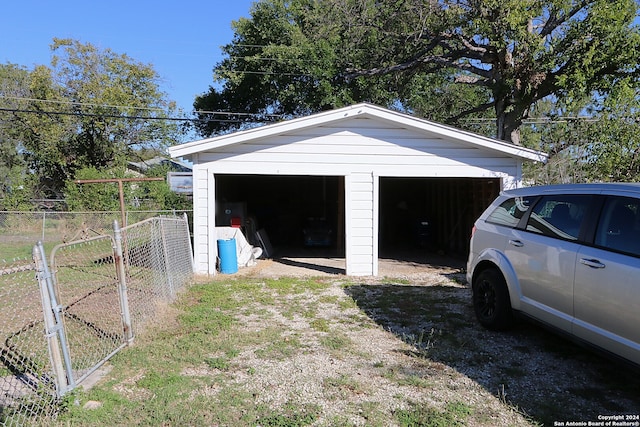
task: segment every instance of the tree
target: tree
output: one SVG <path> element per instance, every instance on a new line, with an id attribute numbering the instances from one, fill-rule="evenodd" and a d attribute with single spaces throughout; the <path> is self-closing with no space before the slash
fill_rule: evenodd
<path id="1" fill-rule="evenodd" d="M 11 126 L 11 117 L 6 110 L 13 110 L 17 104 L 17 99 L 22 98 L 28 95 L 28 78 L 29 74 L 27 70 L 17 65 L 9 64 L 0 64 L 0 96 L 4 101 L 0 115 L 0 174 L 4 179 L 0 184 L 0 197 L 4 208 L 15 208 L 17 203 L 15 199 L 18 194 L 24 194 L 24 185 L 26 177 L 25 164 L 21 153 L 22 147 L 13 126 Z M 23 198 L 19 195 L 18 199 Z"/>
<path id="2" fill-rule="evenodd" d="M 144 210 L 189 210 L 193 203 L 184 195 L 173 192 L 166 181 L 142 181 L 123 182 L 123 196 L 125 205 L 131 210 L 139 209 Z M 76 211 L 116 211 L 120 209 L 119 192 L 118 186 L 115 182 L 93 183 L 85 183 L 81 184 L 74 181 L 67 181 L 65 188 L 65 200 L 69 209 Z M 77 171 L 76 178 L 80 180 L 90 180 L 124 178 L 136 178 L 132 173 L 121 167 L 107 170 L 99 170 L 94 167 L 86 167 Z M 146 177 L 165 177 L 169 171 L 169 167 L 157 166 L 147 171 Z"/>
<path id="3" fill-rule="evenodd" d="M 26 163 L 28 169 L 40 178 L 40 197 L 62 197 L 66 181 L 74 179 L 77 170 L 89 167 L 107 170 L 121 167 L 142 147 L 162 148 L 175 142 L 180 131 L 177 124 L 162 118 L 175 112 L 175 106 L 159 88 L 159 77 L 151 65 L 138 63 L 126 55 L 117 54 L 108 49 L 101 50 L 92 45 L 66 39 L 55 39 L 51 47 L 53 53 L 51 67 L 40 65 L 28 72 L 20 95 L 2 111 L 1 132 L 11 129 L 13 139 L 21 149 L 20 154 Z"/>
<path id="4" fill-rule="evenodd" d="M 249 120 L 263 120 L 267 114 L 293 115 L 330 108 L 355 101 L 370 101 L 423 114 L 432 119 L 438 119 L 438 108 L 447 122 L 459 124 L 462 118 L 492 115 L 495 119 L 494 137 L 520 143 L 520 125 L 537 102 L 546 99 L 582 98 L 595 92 L 604 97 L 617 81 L 630 76 L 637 79 L 640 50 L 640 35 L 633 23 L 638 6 L 634 0 L 394 0 L 383 2 L 372 0 L 264 0 L 254 4 L 250 18 L 234 22 L 235 38 L 224 50 L 228 57 L 214 67 L 214 76 L 222 85 L 197 98 L 194 105 L 197 110 L 221 110 L 258 114 L 254 116 L 229 116 L 237 123 L 209 122 L 198 129 L 204 134 L 236 128 Z M 203 120 L 211 115 L 201 114 Z"/>
<path id="5" fill-rule="evenodd" d="M 636 182 L 640 180 L 640 133 L 637 128 L 640 121 L 640 90 L 631 79 L 621 80 L 613 86 L 606 97 L 589 99 L 575 100 L 568 104 L 558 103 L 538 103 L 532 114 L 540 117 L 540 122 L 532 124 L 533 128 L 523 127 L 523 136 L 531 144 L 549 154 L 549 160 L 546 165 L 536 164 L 529 164 L 525 173 L 528 177 L 538 183 L 604 182 L 611 181 L 616 182 L 627 181 Z"/>

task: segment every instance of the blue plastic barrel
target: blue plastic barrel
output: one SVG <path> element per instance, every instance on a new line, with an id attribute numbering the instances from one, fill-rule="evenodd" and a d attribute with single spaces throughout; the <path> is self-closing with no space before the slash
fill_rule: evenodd
<path id="1" fill-rule="evenodd" d="M 220 272 L 224 274 L 232 274 L 238 272 L 238 267 L 236 249 L 236 243 L 235 238 L 227 240 L 217 240 L 218 254 L 220 261 Z"/>

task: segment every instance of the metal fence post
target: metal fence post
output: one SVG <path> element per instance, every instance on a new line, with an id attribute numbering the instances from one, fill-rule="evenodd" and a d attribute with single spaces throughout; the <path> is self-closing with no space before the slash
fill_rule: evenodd
<path id="1" fill-rule="evenodd" d="M 191 237 L 191 235 L 189 232 L 189 225 L 188 216 L 186 212 L 183 212 L 183 216 L 187 233 L 188 246 L 189 250 L 191 266 L 191 271 L 195 273 L 195 268 L 194 255 Z"/>
<path id="2" fill-rule="evenodd" d="M 125 337 L 125 339 L 129 345 L 133 342 L 133 332 L 129 307 L 127 287 L 127 280 L 125 266 L 125 262 L 123 254 L 122 236 L 122 232 L 116 219 L 113 223 L 115 246 L 115 258 L 114 260 L 117 267 L 118 283 L 118 289 L 120 297 L 121 311 L 122 320 Z"/>
<path id="3" fill-rule="evenodd" d="M 167 284 L 169 295 L 169 300 L 172 300 L 175 296 L 175 292 L 173 282 L 173 278 L 172 273 L 169 268 L 169 254 L 167 248 L 167 243 L 166 241 L 167 237 L 165 231 L 165 222 L 162 217 L 159 218 L 160 230 L 160 235 L 162 248 L 163 260 L 163 266 L 165 278 Z"/>
<path id="4" fill-rule="evenodd" d="M 46 211 L 43 211 L 42 224 L 42 236 L 41 240 L 44 241 L 45 241 L 45 237 L 46 221 Z M 43 255 L 44 257 L 44 254 Z"/>
<path id="5" fill-rule="evenodd" d="M 52 365 L 55 373 L 57 388 L 57 393 L 59 397 L 63 396 L 67 391 L 72 390 L 75 386 L 70 356 L 67 344 L 66 336 L 60 316 L 61 308 L 57 302 L 53 284 L 53 279 L 48 267 L 42 241 L 40 241 L 34 246 L 33 253 L 38 271 L 38 278 L 41 294 L 46 332 Z"/>

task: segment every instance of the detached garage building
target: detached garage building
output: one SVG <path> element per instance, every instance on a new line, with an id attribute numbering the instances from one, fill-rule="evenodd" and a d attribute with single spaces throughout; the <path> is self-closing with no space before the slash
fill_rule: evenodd
<path id="1" fill-rule="evenodd" d="M 465 251 L 472 222 L 502 189 L 521 186 L 523 161 L 545 161 L 546 156 L 542 153 L 368 104 L 358 104 L 352 106 L 249 130 L 174 146 L 169 149 L 171 156 L 189 159 L 193 164 L 194 234 L 194 257 L 196 273 L 216 274 L 217 240 L 215 226 L 229 226 L 225 213 L 239 207 L 242 214 L 253 219 L 276 247 L 302 247 L 302 231 L 309 218 L 320 218 L 332 230 L 333 250 L 345 259 L 346 274 L 356 276 L 377 275 L 379 254 L 399 249 L 412 250 L 423 247 L 460 253 Z M 428 242 L 420 241 L 419 226 L 429 223 Z"/>

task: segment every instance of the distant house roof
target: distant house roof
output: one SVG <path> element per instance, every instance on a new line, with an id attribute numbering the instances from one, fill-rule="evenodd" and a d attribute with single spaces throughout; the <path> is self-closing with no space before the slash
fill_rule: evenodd
<path id="1" fill-rule="evenodd" d="M 188 164 L 181 161 L 160 156 L 140 162 L 128 162 L 129 168 L 143 174 L 153 167 L 164 166 L 169 166 L 170 171 L 177 172 L 192 172 L 192 167 Z"/>

